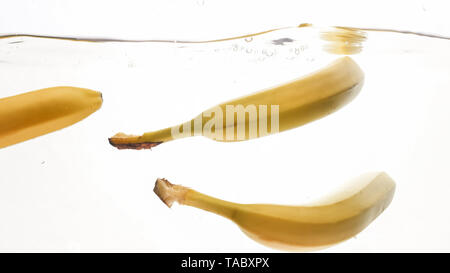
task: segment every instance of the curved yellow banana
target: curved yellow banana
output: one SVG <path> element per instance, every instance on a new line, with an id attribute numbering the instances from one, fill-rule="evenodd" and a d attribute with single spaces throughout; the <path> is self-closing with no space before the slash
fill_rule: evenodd
<path id="1" fill-rule="evenodd" d="M 185 187 L 178 185 L 174 185 L 164 179 L 157 179 L 154 191 L 167 206 L 171 207 L 173 202 L 195 207 L 226 217 L 236 223 L 246 235 L 264 245 L 277 249 L 301 251 L 324 248 L 351 238 L 360 232 L 374 220 L 390 203 L 393 197 L 395 189 L 395 183 L 386 173 L 369 173 L 352 180 L 349 187 L 316 203 L 305 206 L 294 206 L 263 204 L 241 204 L 229 202 L 214 198 Z"/>
<path id="2" fill-rule="evenodd" d="M 85 118 L 100 108 L 102 104 L 102 96 L 100 92 L 82 88 L 72 87 L 52 87 L 21 94 L 14 96 L 0 99 L 0 148 L 2 148 L 40 136 L 69 126 Z"/>
<path id="3" fill-rule="evenodd" d="M 246 140 L 291 129 L 325 116 L 339 109 L 353 99 L 359 92 L 363 84 L 364 74 L 358 65 L 349 57 L 342 57 L 321 70 L 279 86 L 258 92 L 247 96 L 223 103 L 205 111 L 193 119 L 183 124 L 137 136 L 119 133 L 109 139 L 110 144 L 120 149 L 140 149 L 153 147 L 161 143 L 180 138 L 196 135 L 202 135 L 217 141 L 237 141 Z"/>

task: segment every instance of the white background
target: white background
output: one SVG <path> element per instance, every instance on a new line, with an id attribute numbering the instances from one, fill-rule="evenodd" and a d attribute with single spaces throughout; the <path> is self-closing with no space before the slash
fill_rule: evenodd
<path id="1" fill-rule="evenodd" d="M 186 55 L 179 56 L 161 45 L 153 47 L 157 53 L 146 52 L 147 48 L 125 45 L 69 47 L 69 54 L 39 48 L 41 55 L 9 55 L 0 49 L 0 97 L 56 85 L 74 85 L 102 91 L 105 99 L 102 109 L 85 120 L 69 128 L 26 142 L 0 150 L 0 251 L 46 251 L 255 252 L 273 251 L 250 240 L 231 222 L 214 215 L 188 207 L 166 208 L 152 192 L 154 180 L 159 176 L 217 197 L 236 202 L 299 204 L 336 189 L 345 181 L 366 171 L 384 170 L 397 181 L 397 191 L 391 206 L 358 236 L 322 252 L 393 252 L 450 251 L 449 182 L 450 140 L 450 59 L 447 40 L 433 41 L 408 37 L 402 44 L 374 43 L 372 48 L 388 49 L 356 58 L 366 72 L 366 82 L 360 95 L 350 104 L 335 114 L 297 129 L 261 139 L 239 143 L 217 143 L 205 138 L 185 139 L 159 146 L 151 151 L 117 151 L 107 143 L 107 138 L 117 132 L 141 133 L 182 122 L 218 103 L 271 85 L 299 74 L 288 63 L 267 60 L 261 64 L 242 64 L 238 59 L 196 55 L 191 63 Z M 214 1 L 207 0 L 182 1 L 15 1 L 1 0 L 0 34 L 20 33 L 110 38 L 199 40 L 229 37 L 307 22 L 323 26 L 338 25 L 419 31 L 450 36 L 449 7 L 445 1 Z"/>

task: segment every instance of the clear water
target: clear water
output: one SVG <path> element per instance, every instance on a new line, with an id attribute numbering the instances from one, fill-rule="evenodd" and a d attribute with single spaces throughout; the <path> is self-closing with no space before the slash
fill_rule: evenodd
<path id="1" fill-rule="evenodd" d="M 400 33 L 366 31 L 361 52 L 350 56 L 362 66 L 366 76 L 365 84 L 359 96 L 345 108 L 321 120 L 281 134 L 241 143 L 218 143 L 202 137 L 185 139 L 159 146 L 151 151 L 118 151 L 108 144 L 107 138 L 120 131 L 138 134 L 180 123 L 221 102 L 288 81 L 320 68 L 342 55 L 330 53 L 330 42 L 323 39 L 324 29 L 309 27 L 283 29 L 255 36 L 208 43 L 158 42 L 88 42 L 30 37 L 15 37 L 0 39 L 0 98 L 50 86 L 69 85 L 99 90 L 103 93 L 104 105 L 99 111 L 78 124 L 57 132 L 0 150 L 0 217 L 5 224 L 0 225 L 0 249 L 105 250 L 124 249 L 150 251 L 271 251 L 246 238 L 233 224 L 214 215 L 183 207 L 168 210 L 151 191 L 156 177 L 165 177 L 172 181 L 230 201 L 293 204 L 307 202 L 337 188 L 349 179 L 367 171 L 386 171 L 398 182 L 398 189 L 392 205 L 357 239 L 336 246 L 332 251 L 383 250 L 413 249 L 419 245 L 444 250 L 450 248 L 450 219 L 447 215 L 450 174 L 447 170 L 450 159 L 450 40 Z M 430 227 L 434 231 L 426 238 L 417 236 Z"/>

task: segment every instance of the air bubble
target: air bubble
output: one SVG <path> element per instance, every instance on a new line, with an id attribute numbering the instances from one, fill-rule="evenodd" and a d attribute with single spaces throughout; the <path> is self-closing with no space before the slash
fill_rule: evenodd
<path id="1" fill-rule="evenodd" d="M 274 55 L 274 52 L 273 51 L 263 50 L 262 53 L 267 56 L 270 57 Z"/>
<path id="2" fill-rule="evenodd" d="M 246 37 L 245 40 L 247 42 L 252 42 L 253 41 L 253 37 Z"/>

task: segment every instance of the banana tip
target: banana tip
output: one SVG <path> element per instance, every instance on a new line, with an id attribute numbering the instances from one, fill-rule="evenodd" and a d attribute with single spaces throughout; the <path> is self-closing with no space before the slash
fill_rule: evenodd
<path id="1" fill-rule="evenodd" d="M 173 185 L 169 181 L 163 178 L 158 178 L 155 183 L 154 192 L 169 208 L 171 207 L 174 201 L 170 194 L 169 193 L 171 187 L 172 189 Z"/>
<path id="2" fill-rule="evenodd" d="M 155 142 L 135 143 L 116 143 L 113 138 L 110 138 L 108 139 L 110 144 L 120 150 L 125 149 L 132 149 L 137 150 L 146 149 L 150 149 L 162 143 L 163 142 Z"/>
<path id="3" fill-rule="evenodd" d="M 160 199 L 163 203 L 164 203 L 170 208 L 174 202 L 182 203 L 182 202 L 187 191 L 187 188 L 180 185 L 175 185 L 169 182 L 167 179 L 163 178 L 158 178 L 155 183 L 154 192 Z"/>

